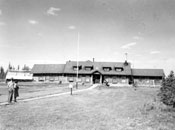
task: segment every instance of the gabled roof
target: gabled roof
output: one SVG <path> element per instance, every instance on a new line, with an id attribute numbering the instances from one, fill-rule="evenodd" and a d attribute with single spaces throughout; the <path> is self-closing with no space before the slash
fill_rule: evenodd
<path id="1" fill-rule="evenodd" d="M 132 69 L 132 72 L 133 76 L 154 76 L 152 77 L 156 76 L 157 78 L 157 76 L 164 77 L 165 74 L 164 73 L 163 69 Z"/>
<path id="2" fill-rule="evenodd" d="M 32 69 L 31 72 L 31 73 L 35 74 L 48 73 L 56 73 L 54 74 L 62 73 L 60 74 L 64 73 L 64 70 L 65 64 L 35 64 Z"/>
<path id="3" fill-rule="evenodd" d="M 101 74 L 106 75 L 131 75 L 131 67 L 130 63 L 126 66 L 125 67 L 124 62 L 99 62 L 83 61 L 79 61 L 79 63 L 78 64 L 82 66 L 82 69 L 78 71 L 80 72 L 77 73 L 82 74 L 91 74 L 95 71 L 99 71 Z M 74 71 L 72 67 L 77 65 L 77 62 L 75 61 L 68 61 L 65 66 L 64 73 L 72 74 L 76 74 L 76 73 L 75 69 Z M 123 67 L 124 69 L 124 71 L 120 72 L 115 71 L 114 68 L 118 66 L 119 67 Z M 88 71 L 84 69 L 87 66 L 93 66 L 93 69 L 90 71 Z M 110 67 L 113 69 L 109 71 L 104 71 L 103 68 L 104 67 Z"/>

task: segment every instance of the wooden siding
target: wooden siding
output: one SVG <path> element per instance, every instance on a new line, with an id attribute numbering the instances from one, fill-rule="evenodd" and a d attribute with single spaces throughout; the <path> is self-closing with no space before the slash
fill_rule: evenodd
<path id="1" fill-rule="evenodd" d="M 105 79 L 108 83 L 117 84 L 127 84 L 128 86 L 129 82 L 129 77 L 125 76 L 104 76 L 103 78 L 105 82 Z"/>

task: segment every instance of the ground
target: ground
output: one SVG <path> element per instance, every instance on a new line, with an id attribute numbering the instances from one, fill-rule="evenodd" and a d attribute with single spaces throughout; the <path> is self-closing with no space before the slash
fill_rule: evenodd
<path id="1" fill-rule="evenodd" d="M 19 95 L 18 100 L 23 100 L 28 98 L 44 96 L 45 95 L 56 94 L 65 92 L 69 92 L 71 90 L 68 88 L 68 84 L 49 83 L 43 83 L 27 82 L 19 82 Z M 0 83 L 0 103 L 8 101 L 7 100 L 7 95 L 8 93 L 7 84 L 3 83 Z M 78 91 L 80 89 L 84 89 L 90 87 L 90 85 L 79 85 Z M 75 85 L 74 86 L 74 90 L 76 90 Z"/>
<path id="2" fill-rule="evenodd" d="M 49 98 L 36 100 L 27 102 L 20 102 L 15 104 L 9 105 L 4 105 L 0 106 L 0 130 L 40 130 L 46 129 L 51 130 L 112 130 L 171 130 L 175 129 L 175 112 L 173 109 L 169 109 L 163 105 L 158 101 L 156 96 L 158 92 L 159 88 L 137 88 L 137 90 L 129 87 L 108 87 L 102 86 L 95 89 L 90 90 L 72 94 L 74 95 L 64 95 L 56 97 Z"/>

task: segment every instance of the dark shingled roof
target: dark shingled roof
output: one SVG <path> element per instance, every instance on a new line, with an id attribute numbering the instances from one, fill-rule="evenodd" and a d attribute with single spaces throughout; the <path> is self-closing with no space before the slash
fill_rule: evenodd
<path id="1" fill-rule="evenodd" d="M 35 64 L 32 69 L 31 72 L 35 74 L 48 73 L 57 73 L 55 74 L 60 73 L 64 73 L 64 70 L 65 64 Z"/>
<path id="2" fill-rule="evenodd" d="M 78 72 L 80 74 L 92 74 L 96 72 L 100 72 L 103 75 L 125 75 L 142 76 L 150 76 L 155 77 L 153 76 L 160 77 L 164 77 L 164 73 L 163 69 L 131 69 L 131 65 L 129 62 L 128 65 L 125 65 L 124 62 L 101 62 L 83 61 L 79 61 L 79 66 L 81 66 L 81 68 Z M 73 66 L 77 66 L 77 62 L 75 61 L 69 61 L 65 63 L 67 64 L 35 64 L 32 69 L 31 72 L 34 74 L 64 74 L 76 74 L 77 72 L 78 71 L 73 70 Z M 115 67 L 122 68 L 123 68 L 123 71 L 120 72 L 116 71 L 115 72 Z M 104 71 L 103 68 L 104 67 L 111 67 L 112 70 L 108 71 Z M 93 69 L 88 71 L 84 69 L 86 68 L 84 67 L 92 67 Z"/>
<path id="3" fill-rule="evenodd" d="M 156 76 L 164 77 L 164 73 L 163 69 L 132 69 L 132 72 L 133 76 L 155 76 L 158 77 Z"/>
<path id="4" fill-rule="evenodd" d="M 125 67 L 124 62 L 98 62 L 84 61 L 80 61 L 79 64 L 79 66 L 82 66 L 82 70 L 81 68 L 78 73 L 81 74 L 92 74 L 94 72 L 99 71 L 101 74 L 106 75 L 131 75 L 131 67 L 130 63 L 126 66 Z M 65 66 L 64 73 L 71 74 L 76 74 L 76 73 L 75 69 L 74 71 L 72 67 L 77 65 L 77 62 L 75 61 L 68 61 Z M 114 68 L 115 67 L 119 67 L 124 68 L 124 71 L 120 72 L 115 71 Z M 90 71 L 88 71 L 84 69 L 87 66 L 93 66 L 93 69 Z M 104 67 L 110 67 L 113 69 L 109 71 L 104 71 L 103 68 Z"/>

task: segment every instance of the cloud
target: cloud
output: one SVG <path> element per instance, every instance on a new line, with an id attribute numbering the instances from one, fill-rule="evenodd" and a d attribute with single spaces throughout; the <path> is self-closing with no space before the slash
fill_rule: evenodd
<path id="1" fill-rule="evenodd" d="M 43 37 L 43 34 L 39 32 L 39 33 L 36 34 L 41 37 L 42 35 Z"/>
<path id="2" fill-rule="evenodd" d="M 0 26 L 3 26 L 7 24 L 3 22 L 0 22 Z"/>
<path id="3" fill-rule="evenodd" d="M 160 51 L 151 51 L 150 54 L 156 54 L 160 53 Z"/>
<path id="4" fill-rule="evenodd" d="M 38 21 L 32 20 L 27 21 L 29 22 L 29 23 L 34 25 L 40 23 Z"/>
<path id="5" fill-rule="evenodd" d="M 0 10 L 0 15 L 2 15 L 2 10 Z"/>
<path id="6" fill-rule="evenodd" d="M 120 55 L 120 53 L 119 52 L 115 52 L 112 54 L 116 55 Z"/>
<path id="7" fill-rule="evenodd" d="M 57 15 L 56 12 L 62 10 L 59 8 L 50 7 L 47 11 L 47 14 L 50 15 L 56 16 Z"/>
<path id="8" fill-rule="evenodd" d="M 143 40 L 143 37 L 139 36 L 133 36 L 133 39 L 136 40 Z"/>
<path id="9" fill-rule="evenodd" d="M 72 30 L 75 29 L 76 29 L 76 27 L 72 25 L 68 27 L 68 28 Z"/>
<path id="10" fill-rule="evenodd" d="M 123 49 L 130 49 L 131 47 L 136 45 L 138 43 L 135 42 L 133 42 L 131 43 L 126 44 L 120 47 Z"/>

